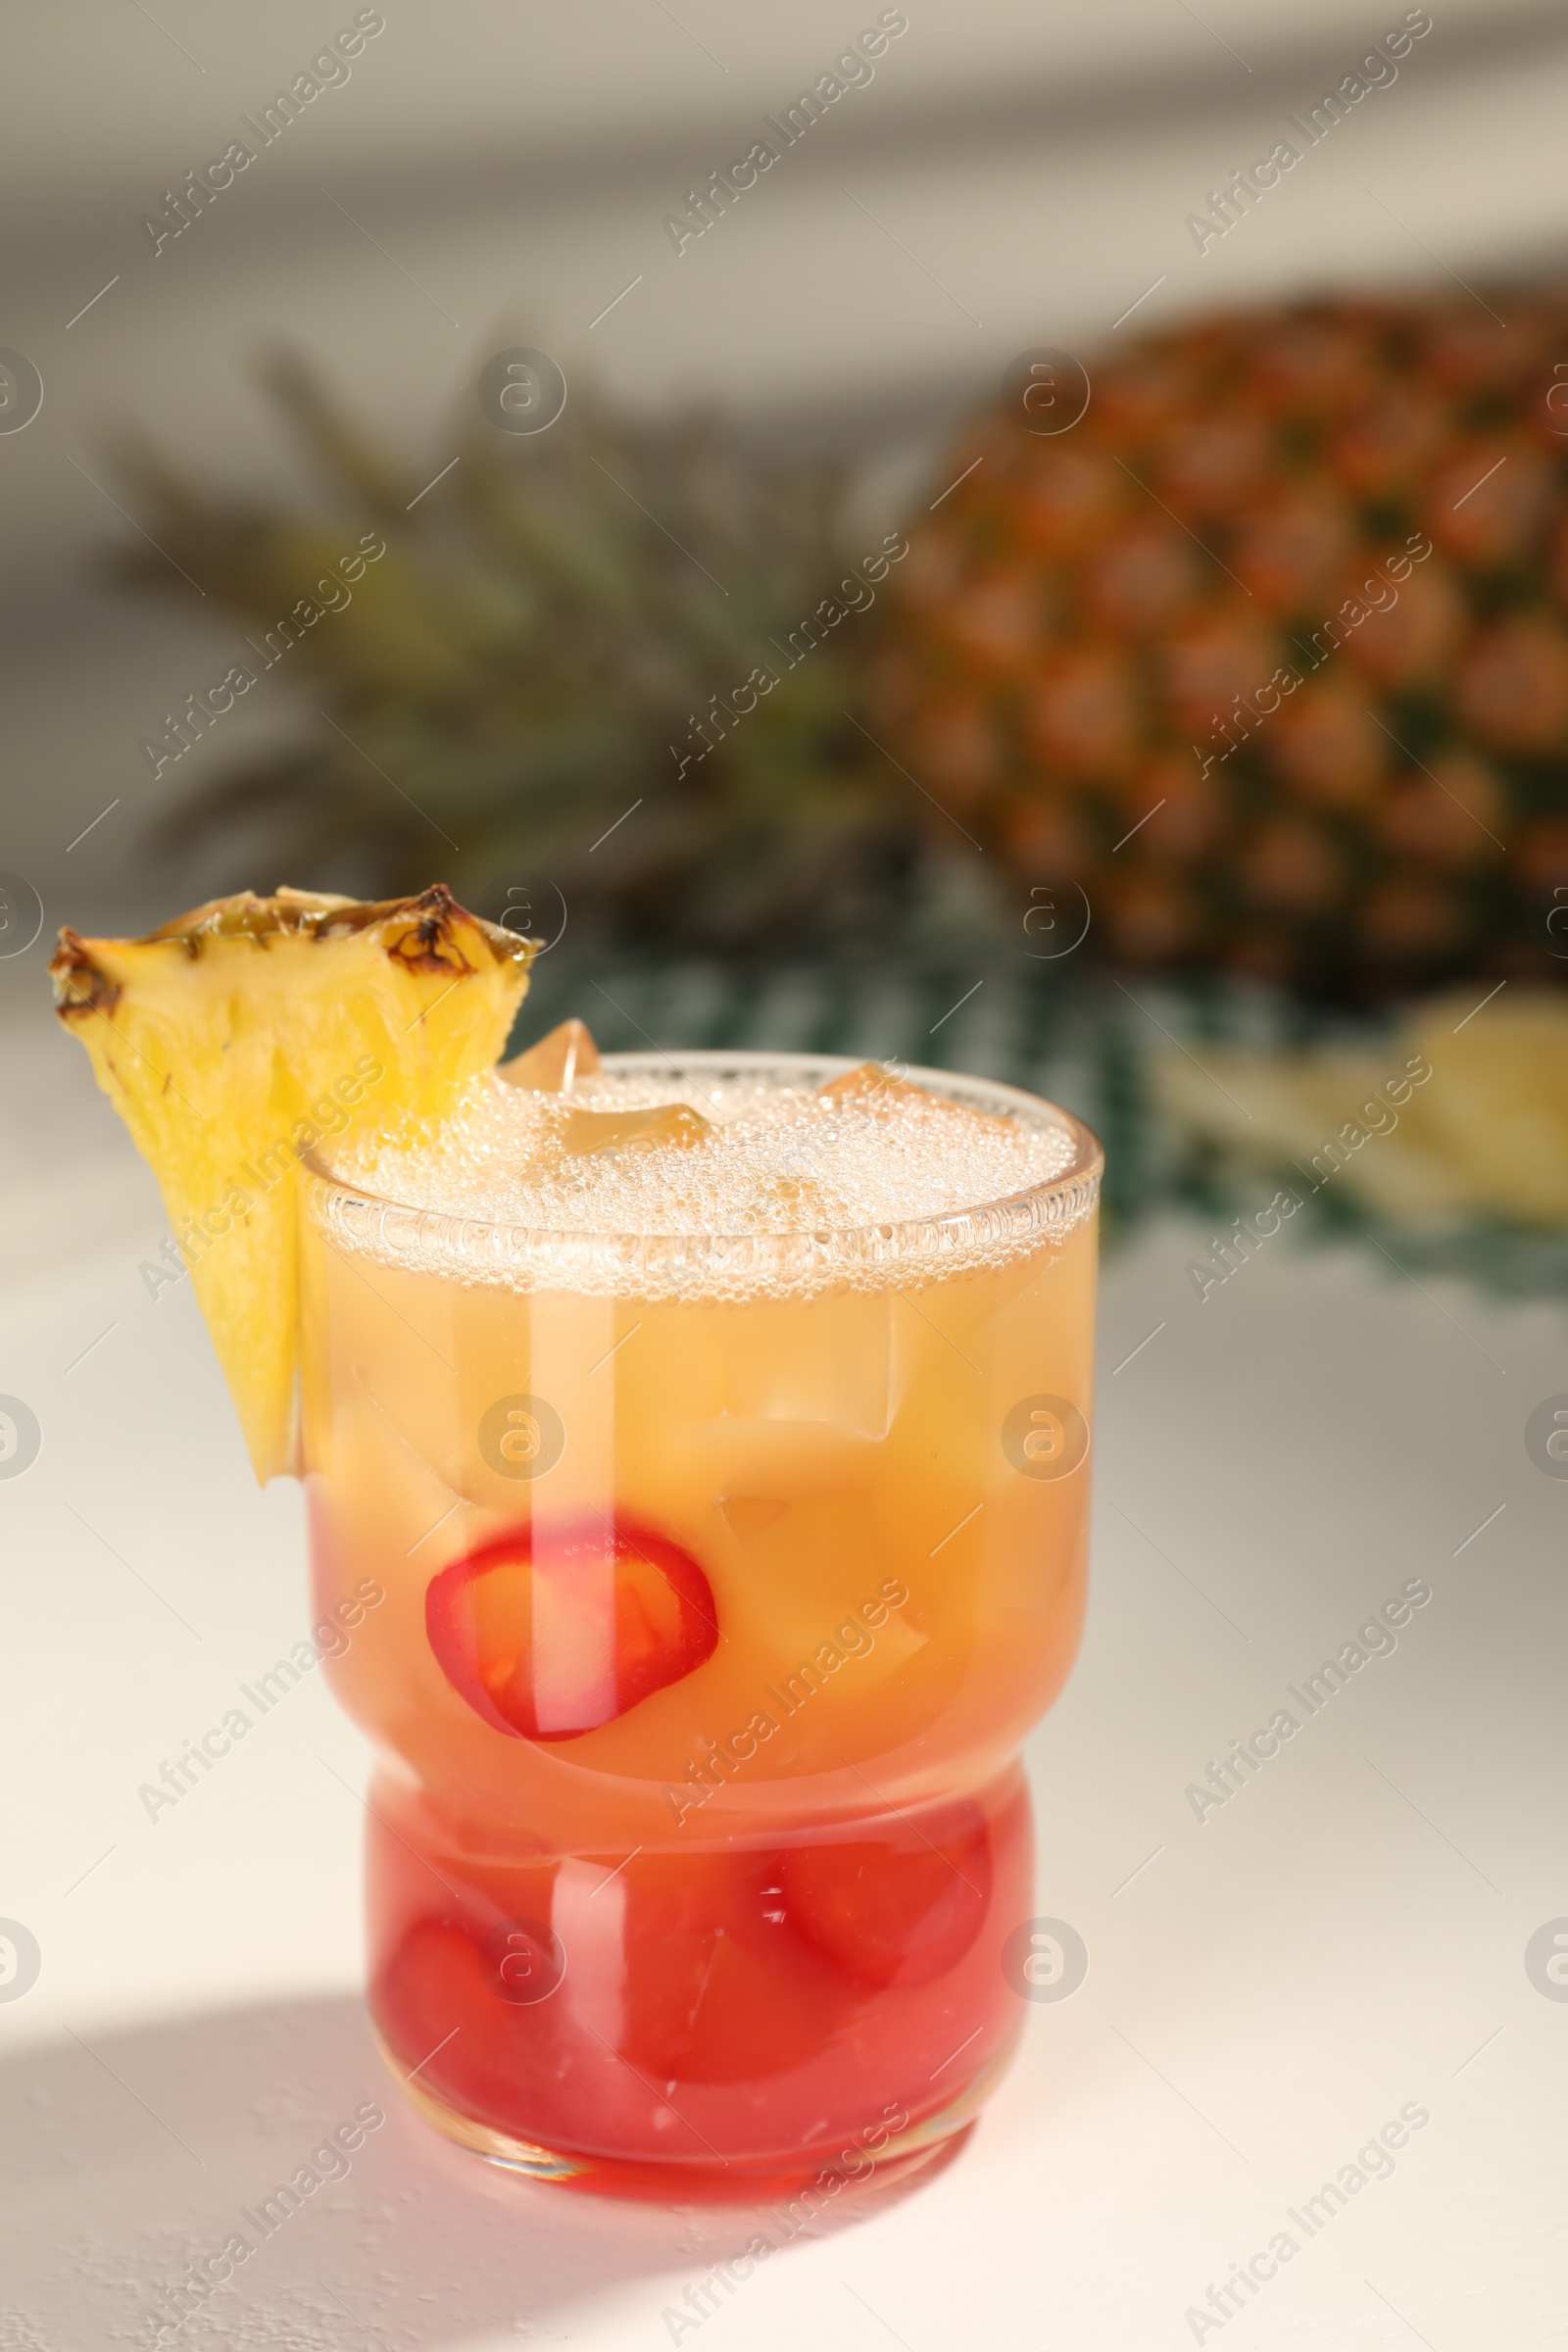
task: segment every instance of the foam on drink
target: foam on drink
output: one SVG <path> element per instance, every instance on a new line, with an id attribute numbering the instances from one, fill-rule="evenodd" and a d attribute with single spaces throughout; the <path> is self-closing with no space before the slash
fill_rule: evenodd
<path id="1" fill-rule="evenodd" d="M 564 1092 L 539 1091 L 481 1076 L 438 1133 L 390 1134 L 347 1146 L 332 1166 L 340 1181 L 420 1216 L 417 1235 L 405 1215 L 392 1253 L 406 1262 L 412 1250 L 453 1266 L 455 1249 L 476 1273 L 474 1225 L 525 1235 L 571 1241 L 618 1243 L 624 1275 L 609 1288 L 644 1288 L 649 1253 L 626 1244 L 781 1244 L 756 1252 L 751 1277 L 766 1287 L 812 1288 L 812 1245 L 840 1269 L 937 1252 L 957 1266 L 995 1261 L 1041 1238 L 1041 1217 L 988 1213 L 1050 1185 L 1073 1167 L 1080 1136 L 1067 1122 L 1037 1113 L 1003 1114 L 882 1073 L 873 1065 L 818 1083 L 792 1083 L 737 1065 L 692 1066 L 594 1068 Z M 360 1217 L 350 1238 L 383 1255 L 389 1238 L 384 1223 Z M 920 1241 L 916 1234 L 973 1211 L 977 1229 Z M 694 1252 L 675 1251 L 688 1270 L 672 1287 L 710 1288 L 693 1274 Z M 457 1244 L 451 1227 L 469 1227 L 467 1242 Z M 582 1270 L 575 1264 L 564 1277 L 574 1288 Z M 723 1289 L 738 1270 L 731 1250 Z"/>

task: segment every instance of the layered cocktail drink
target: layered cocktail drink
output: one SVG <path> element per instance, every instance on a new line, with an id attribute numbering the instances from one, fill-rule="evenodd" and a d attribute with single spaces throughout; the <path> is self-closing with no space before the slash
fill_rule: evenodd
<path id="1" fill-rule="evenodd" d="M 774 2189 L 831 2164 L 858 2172 L 921 2161 L 966 2124 L 1006 2060 L 1023 2010 L 1002 1949 L 1032 1909 L 1032 1830 L 1018 1748 L 1069 1671 L 1083 1613 L 1097 1147 L 1068 1116 L 1004 1087 L 782 1055 L 626 1056 L 520 1086 L 484 1076 L 434 1139 L 320 1148 L 301 1173 L 303 1440 L 318 1612 L 378 1593 L 332 1679 L 380 1758 L 368 1802 L 369 2003 L 391 2068 L 436 2126 L 501 2163 L 581 2185 L 690 2195 Z"/>
<path id="2" fill-rule="evenodd" d="M 962 2132 L 1008 2056 L 1031 1965 L 1032 1833 L 1018 1751 L 1069 1670 L 1083 1617 L 1098 1146 L 1075 1120 L 1031 1097 L 968 1078 L 780 1055 L 599 1056 L 575 1022 L 498 1068 L 536 949 L 431 889 L 379 903 L 290 889 L 212 901 L 138 940 L 62 936 L 51 965 L 58 1008 L 159 1178 L 171 1226 L 160 1282 L 190 1272 L 259 1481 L 295 1474 L 307 1483 L 318 1622 L 345 1629 L 329 1675 L 376 1752 L 368 1811 L 370 2011 L 390 2068 L 435 2126 L 498 2163 L 579 2186 L 684 2196 L 750 2194 L 918 2166 Z"/>

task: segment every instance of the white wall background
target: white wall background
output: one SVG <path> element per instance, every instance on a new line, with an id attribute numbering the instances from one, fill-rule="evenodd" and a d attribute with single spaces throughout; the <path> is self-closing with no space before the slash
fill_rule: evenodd
<path id="1" fill-rule="evenodd" d="M 249 12 L 207 0 L 80 0 L 13 14 L 0 38 L 5 91 L 2 343 L 24 351 L 46 380 L 44 410 L 24 433 L 0 437 L 0 633 L 7 677 L 0 863 L 34 879 L 52 924 L 168 907 L 141 850 L 154 794 L 137 745 L 164 707 L 205 682 L 231 640 L 197 599 L 132 603 L 86 584 L 92 550 L 127 528 L 110 503 L 114 431 L 131 420 L 227 482 L 283 478 L 293 461 L 250 373 L 258 351 L 282 337 L 305 348 L 368 416 L 441 466 L 479 364 L 498 344 L 527 338 L 632 402 L 714 401 L 767 419 L 823 418 L 872 454 L 893 452 L 990 388 L 1017 350 L 1040 341 L 1092 350 L 1145 287 L 1163 279 L 1121 333 L 1199 305 L 1348 281 L 1451 281 L 1556 259 L 1568 214 L 1560 126 L 1568 97 L 1568 18 L 1538 0 L 1432 0 L 1433 31 L 1238 232 L 1200 257 L 1182 221 L 1220 178 L 1282 136 L 1283 117 L 1337 80 L 1404 11 L 1354 0 L 1114 0 L 1094 9 L 1009 0 L 908 0 L 909 30 L 728 219 L 678 258 L 660 223 L 694 179 L 738 154 L 878 11 L 868 0 L 797 0 L 787 11 L 710 0 L 598 0 L 597 6 L 385 0 L 386 31 L 187 232 L 155 257 L 139 223 L 186 170 L 210 157 L 356 13 L 349 0 L 282 0 Z M 295 723 L 280 680 L 182 764 L 227 763 L 242 739 Z M 65 847 L 115 798 L 121 804 L 72 852 Z"/>

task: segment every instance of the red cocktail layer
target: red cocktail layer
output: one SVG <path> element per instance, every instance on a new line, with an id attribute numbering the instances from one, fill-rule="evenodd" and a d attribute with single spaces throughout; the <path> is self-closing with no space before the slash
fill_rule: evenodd
<path id="1" fill-rule="evenodd" d="M 826 2165 L 866 2172 L 881 2147 L 950 2111 L 1004 2052 L 1018 2026 L 1021 2003 L 1003 1976 L 1002 1943 L 1031 1908 L 1032 1838 L 1027 1789 L 1015 1769 L 975 1795 L 906 1813 L 883 1810 L 821 1834 L 575 1857 L 480 1859 L 388 1783 L 372 1792 L 368 1868 L 372 2013 L 383 2039 L 416 2087 L 474 2123 L 584 2166 L 583 2184 L 672 2193 L 671 2180 L 701 2187 L 777 2184 Z M 600 2162 L 614 2164 L 616 2183 L 596 2176 Z"/>

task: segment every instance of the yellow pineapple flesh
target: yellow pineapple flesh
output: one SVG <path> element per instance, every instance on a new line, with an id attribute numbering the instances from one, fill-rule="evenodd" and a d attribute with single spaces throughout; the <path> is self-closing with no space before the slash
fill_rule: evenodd
<path id="1" fill-rule="evenodd" d="M 372 903 L 286 889 L 216 900 L 138 939 L 85 940 L 64 929 L 51 964 L 58 1015 L 85 1044 L 97 1077 L 154 1171 L 236 1407 L 258 1481 L 294 1470 L 298 1344 L 296 1198 L 301 1154 L 354 1127 L 439 1121 L 505 1045 L 537 944 L 470 915 L 439 884 L 416 897 Z"/>

